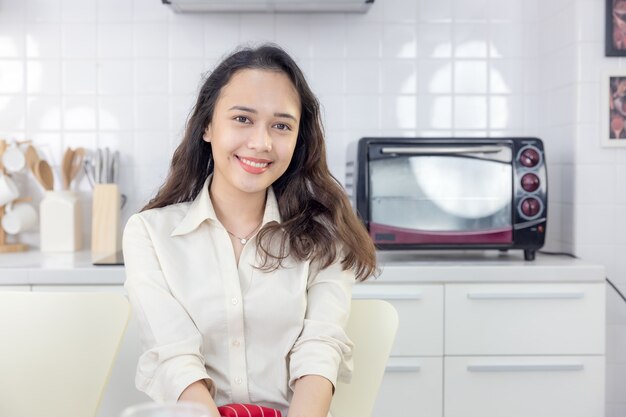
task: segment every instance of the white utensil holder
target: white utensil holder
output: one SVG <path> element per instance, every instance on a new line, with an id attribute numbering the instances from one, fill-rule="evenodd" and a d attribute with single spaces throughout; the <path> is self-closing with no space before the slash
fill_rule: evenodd
<path id="1" fill-rule="evenodd" d="M 42 252 L 72 252 L 82 249 L 80 208 L 78 195 L 72 191 L 48 191 L 40 204 L 40 244 Z"/>

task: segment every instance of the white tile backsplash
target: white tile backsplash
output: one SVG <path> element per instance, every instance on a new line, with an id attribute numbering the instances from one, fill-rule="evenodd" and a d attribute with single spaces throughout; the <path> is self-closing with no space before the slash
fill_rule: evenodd
<path id="1" fill-rule="evenodd" d="M 75 23 L 65 23 L 61 26 L 62 42 L 62 46 L 61 50 L 64 58 L 92 59 L 96 57 L 97 46 L 96 37 L 96 28 L 93 24 Z"/>
<path id="2" fill-rule="evenodd" d="M 97 68 L 95 60 L 84 61 L 82 60 L 63 61 L 62 74 L 63 74 L 62 79 L 63 93 L 68 94 L 95 94 L 97 89 Z"/>
<path id="3" fill-rule="evenodd" d="M 473 60 L 471 61 L 457 61 L 454 65 L 454 92 L 460 94 L 487 94 L 487 62 L 482 60 Z"/>
<path id="4" fill-rule="evenodd" d="M 169 57 L 174 59 L 187 58 L 198 58 L 203 57 L 204 51 L 204 25 L 200 22 L 187 23 L 182 22 L 180 23 L 169 25 Z"/>
<path id="5" fill-rule="evenodd" d="M 113 61 L 99 61 L 97 66 L 98 76 L 97 74 L 98 88 L 98 92 L 100 95 L 123 94 L 128 94 L 134 92 L 134 85 L 133 62 L 129 60 Z"/>
<path id="6" fill-rule="evenodd" d="M 8 24 L 4 23 L 0 25 L 0 58 L 22 58 L 25 54 L 25 39 L 24 24 L 20 23 Z"/>
<path id="7" fill-rule="evenodd" d="M 453 60 L 419 60 L 417 64 L 417 72 L 418 94 L 431 94 L 452 93 L 452 74 Z"/>
<path id="8" fill-rule="evenodd" d="M 61 59 L 61 27 L 59 24 L 45 23 L 28 23 L 25 30 L 26 40 L 26 55 L 30 58 L 42 58 Z"/>
<path id="9" fill-rule="evenodd" d="M 25 89 L 24 76 L 24 61 L 20 60 L 0 60 L 0 94 L 10 94 L 23 93 Z"/>
<path id="10" fill-rule="evenodd" d="M 67 96 L 63 97 L 63 128 L 66 130 L 96 130 L 96 99 L 95 94 L 91 96 Z"/>
<path id="11" fill-rule="evenodd" d="M 418 73 L 415 62 L 414 60 L 386 60 L 382 62 L 381 69 L 381 92 L 384 94 L 417 94 L 417 81 Z"/>
<path id="12" fill-rule="evenodd" d="M 412 24 L 387 24 L 382 29 L 382 36 L 380 41 L 382 54 L 382 57 L 387 59 L 398 58 L 415 58 L 417 55 L 417 41 L 416 26 Z"/>
<path id="13" fill-rule="evenodd" d="M 347 62 L 346 71 L 349 76 L 346 77 L 346 92 L 349 94 L 379 94 L 381 81 L 380 80 L 380 62 L 377 60 L 354 60 Z"/>
<path id="14" fill-rule="evenodd" d="M 98 98 L 98 127 L 100 131 L 108 131 L 113 130 L 117 131 L 124 130 L 132 130 L 134 127 L 134 114 L 133 97 L 129 95 L 127 96 L 102 96 Z"/>
<path id="15" fill-rule="evenodd" d="M 169 127 L 169 119 L 170 115 L 169 106 L 169 98 L 165 95 L 161 94 L 153 95 L 139 95 L 135 96 L 135 103 L 134 114 L 135 118 L 134 123 L 135 129 L 142 130 L 167 130 Z"/>
<path id="16" fill-rule="evenodd" d="M 26 129 L 29 131 L 38 131 L 42 130 L 46 131 L 54 130 L 56 131 L 61 130 L 61 96 L 32 96 L 27 99 L 26 115 L 27 117 Z"/>
<path id="17" fill-rule="evenodd" d="M 61 91 L 61 62 L 54 60 L 28 60 L 26 63 L 26 93 L 31 94 L 58 95 Z"/>
<path id="18" fill-rule="evenodd" d="M 117 23 L 102 23 L 97 26 L 97 54 L 100 59 L 129 59 L 133 57 L 133 27 L 131 23 L 123 22 Z"/>
<path id="19" fill-rule="evenodd" d="M 488 34 L 489 26 L 485 23 L 458 23 L 453 26 L 453 55 L 458 58 L 486 58 L 488 51 L 488 47 L 491 41 Z"/>
<path id="20" fill-rule="evenodd" d="M 136 60 L 134 63 L 134 78 L 135 92 L 140 94 L 151 93 L 157 93 L 161 94 L 168 93 L 169 89 L 169 61 L 165 59 L 156 59 L 154 60 Z"/>

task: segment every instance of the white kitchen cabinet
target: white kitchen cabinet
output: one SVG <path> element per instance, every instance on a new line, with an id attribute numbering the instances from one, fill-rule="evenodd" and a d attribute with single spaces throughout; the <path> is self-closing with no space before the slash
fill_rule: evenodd
<path id="1" fill-rule="evenodd" d="M 578 417 L 604 417 L 604 383 L 605 363 L 603 356 L 463 356 L 463 357 L 445 357 L 445 417 L 553 417 L 557 416 Z"/>
<path id="2" fill-rule="evenodd" d="M 151 401 L 148 396 L 136 389 L 134 384 L 136 367 L 141 351 L 137 319 L 131 315 L 125 335 L 120 347 L 118 356 L 111 372 L 110 378 L 101 403 L 97 417 L 119 417 L 123 409 L 130 405 Z M 106 292 L 126 293 L 122 285 L 52 285 L 48 286 L 36 285 L 31 288 L 35 291 Z"/>
<path id="3" fill-rule="evenodd" d="M 379 393 L 373 417 L 401 416 L 406 417 L 540 417 L 547 416 L 600 417 L 604 416 L 605 286 L 603 282 L 491 283 L 446 283 L 427 285 L 402 285 L 385 282 L 384 274 L 377 282 L 368 282 L 355 286 L 354 298 L 379 298 L 389 300 L 398 310 L 400 322 L 398 334 Z"/>
<path id="4" fill-rule="evenodd" d="M 443 401 L 443 357 L 390 357 L 373 412 L 373 417 L 416 417 L 441 417 Z"/>
<path id="5" fill-rule="evenodd" d="M 605 349 L 605 287 L 604 283 L 574 284 L 446 284 L 445 339 L 445 355 L 534 355 L 603 354 Z"/>
<path id="6" fill-rule="evenodd" d="M 396 338 L 373 412 L 373 417 L 385 417 L 389 416 L 400 417 L 441 417 L 443 401 L 443 371 L 444 285 L 364 284 L 354 286 L 353 299 L 383 299 L 394 305 L 399 315 L 399 325 Z"/>

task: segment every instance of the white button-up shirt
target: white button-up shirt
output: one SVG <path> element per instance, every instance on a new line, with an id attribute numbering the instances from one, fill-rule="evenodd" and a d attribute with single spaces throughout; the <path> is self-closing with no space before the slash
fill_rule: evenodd
<path id="1" fill-rule="evenodd" d="M 245 244 L 237 265 L 229 234 L 217 218 L 209 196 L 208 180 L 194 202 L 176 204 L 135 214 L 129 219 L 124 232 L 123 246 L 127 278 L 125 284 L 133 310 L 138 319 L 145 353 L 139 359 L 136 377 L 136 386 L 158 402 L 175 402 L 186 387 L 198 380 L 206 379 L 217 405 L 232 403 L 253 403 L 277 408 L 286 416 L 296 379 L 309 374 L 321 375 L 335 384 L 338 378 L 348 382 L 350 377 L 352 344 L 345 332 L 355 277 L 353 271 L 342 271 L 339 261 L 320 272 L 312 262 L 297 262 L 290 257 L 285 260 L 284 267 L 272 272 L 263 272 L 253 266 L 259 265 L 255 236 Z M 270 187 L 267 194 L 263 224 L 280 220 L 276 198 Z"/>

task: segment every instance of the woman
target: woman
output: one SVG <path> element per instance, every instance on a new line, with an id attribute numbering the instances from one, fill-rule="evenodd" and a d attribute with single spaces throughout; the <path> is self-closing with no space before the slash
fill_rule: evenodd
<path id="1" fill-rule="evenodd" d="M 123 243 L 127 275 L 125 286 L 140 324 L 145 351 L 138 363 L 136 385 L 158 402 L 194 401 L 206 404 L 217 417 L 217 406 L 229 403 L 253 403 L 278 409 L 286 416 L 326 417 L 337 379 L 350 380 L 352 344 L 345 334 L 353 282 L 369 277 L 376 269 L 375 248 L 339 185 L 328 170 L 318 101 L 310 90 L 300 69 L 282 49 L 269 44 L 258 48 L 239 50 L 220 63 L 202 86 L 182 142 L 174 154 L 167 180 L 149 204 L 127 222 Z"/>

